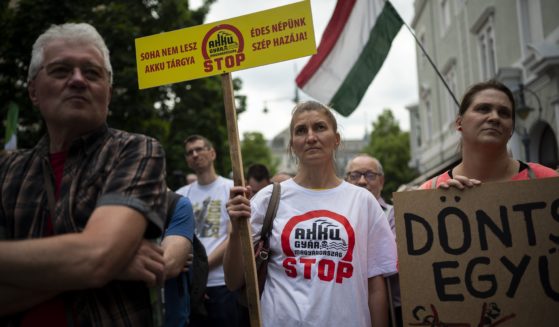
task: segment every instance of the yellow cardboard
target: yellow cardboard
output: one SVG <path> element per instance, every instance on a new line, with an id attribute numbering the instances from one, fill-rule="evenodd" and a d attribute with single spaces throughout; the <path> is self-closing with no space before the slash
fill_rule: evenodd
<path id="1" fill-rule="evenodd" d="M 303 1 L 230 19 L 135 39 L 139 88 L 142 89 L 215 75 L 273 63 L 310 55 L 316 52 L 310 1 Z"/>

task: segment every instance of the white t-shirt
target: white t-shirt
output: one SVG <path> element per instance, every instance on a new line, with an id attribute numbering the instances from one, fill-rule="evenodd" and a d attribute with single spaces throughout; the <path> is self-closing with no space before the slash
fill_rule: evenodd
<path id="1" fill-rule="evenodd" d="M 228 235 L 227 229 L 229 222 L 229 218 L 225 206 L 228 199 L 230 190 L 233 185 L 233 181 L 220 176 L 215 181 L 207 185 L 201 185 L 197 182 L 184 186 L 175 192 L 189 198 L 192 204 L 195 218 L 195 233 L 203 244 L 208 255 L 209 255 L 222 243 L 227 239 Z M 209 271 L 207 286 L 209 287 L 225 285 L 224 276 L 223 265 L 220 265 Z"/>
<path id="2" fill-rule="evenodd" d="M 343 182 L 335 188 L 326 190 L 312 190 L 301 187 L 291 179 L 281 183 L 281 197 L 270 240 L 271 254 L 266 283 L 261 301 L 263 326 L 371 326 L 368 304 L 368 278 L 380 275 L 391 275 L 397 272 L 397 254 L 395 240 L 383 211 L 371 193 L 365 189 Z M 251 201 L 252 216 L 251 220 L 253 239 L 258 239 L 271 193 L 272 187 L 268 186 L 257 193 Z"/>

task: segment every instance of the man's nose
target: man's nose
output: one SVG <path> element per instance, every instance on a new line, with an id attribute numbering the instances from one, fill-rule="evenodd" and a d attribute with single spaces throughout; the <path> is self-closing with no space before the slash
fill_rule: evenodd
<path id="1" fill-rule="evenodd" d="M 74 67 L 72 72 L 70 76 L 70 83 L 74 85 L 80 85 L 85 84 L 87 80 L 79 67 Z"/>
<path id="2" fill-rule="evenodd" d="M 367 183 L 367 181 L 364 175 L 361 175 L 358 180 L 358 185 L 366 185 Z"/>

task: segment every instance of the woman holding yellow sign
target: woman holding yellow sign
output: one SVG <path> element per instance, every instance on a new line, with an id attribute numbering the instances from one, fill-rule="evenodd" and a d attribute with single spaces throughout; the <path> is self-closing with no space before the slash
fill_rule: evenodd
<path id="1" fill-rule="evenodd" d="M 290 126 L 290 149 L 299 163 L 297 174 L 292 178 L 282 182 L 278 209 L 269 239 L 270 253 L 266 282 L 261 299 L 263 326 L 388 326 L 388 301 L 383 276 L 395 273 L 397 261 L 395 240 L 381 207 L 369 191 L 346 182 L 336 176 L 334 157 L 340 142 L 336 121 L 329 108 L 317 102 L 309 101 L 297 105 L 294 110 Z M 232 233 L 224 259 L 225 280 L 230 289 L 239 289 L 244 283 L 239 237 L 238 232 L 239 220 L 250 218 L 253 237 L 257 238 L 260 233 L 272 191 L 272 186 L 268 186 L 257 193 L 250 201 L 242 195 L 250 192 L 250 188 L 233 187 L 227 207 L 232 224 Z"/>

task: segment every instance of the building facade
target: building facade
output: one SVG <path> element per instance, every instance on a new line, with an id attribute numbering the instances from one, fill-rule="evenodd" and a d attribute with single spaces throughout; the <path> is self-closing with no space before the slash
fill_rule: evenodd
<path id="1" fill-rule="evenodd" d="M 559 114 L 559 18 L 559 0 L 416 0 L 414 4 L 415 13 L 412 26 L 419 41 L 437 67 L 458 101 L 471 84 L 495 78 L 507 85 L 515 94 L 517 106 L 517 115 L 515 132 L 509 143 L 509 149 L 515 159 L 538 162 L 555 169 L 559 165 L 558 152 Z M 412 154 L 410 165 L 422 174 L 414 183 L 419 183 L 451 167 L 460 160 L 459 148 L 460 137 L 453 126 L 459 107 L 420 48 L 417 46 L 417 62 L 419 93 L 419 104 L 407 107 L 410 114 L 410 138 Z"/>

